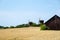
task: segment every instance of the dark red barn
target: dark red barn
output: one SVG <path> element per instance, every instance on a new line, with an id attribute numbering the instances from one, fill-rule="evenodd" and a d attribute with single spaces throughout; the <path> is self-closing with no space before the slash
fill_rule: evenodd
<path id="1" fill-rule="evenodd" d="M 56 15 L 54 16 L 46 22 L 45 23 L 46 26 L 51 30 L 60 30 L 60 17 Z"/>

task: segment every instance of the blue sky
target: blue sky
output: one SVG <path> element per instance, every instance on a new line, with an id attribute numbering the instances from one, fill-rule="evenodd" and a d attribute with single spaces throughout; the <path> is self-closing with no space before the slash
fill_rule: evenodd
<path id="1" fill-rule="evenodd" d="M 0 0 L 0 25 L 4 26 L 8 26 L 13 25 L 13 26 L 21 24 L 28 23 L 30 21 L 37 23 L 38 23 L 39 19 L 41 19 L 45 21 L 45 22 L 49 19 L 56 14 L 59 16 L 60 16 L 60 0 Z"/>

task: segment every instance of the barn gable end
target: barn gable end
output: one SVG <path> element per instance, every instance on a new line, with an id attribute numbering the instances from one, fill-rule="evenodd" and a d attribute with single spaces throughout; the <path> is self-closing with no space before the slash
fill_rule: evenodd
<path id="1" fill-rule="evenodd" d="M 60 17 L 56 15 L 53 16 L 53 17 L 46 22 L 45 23 L 45 24 L 49 29 L 54 30 L 60 30 Z"/>

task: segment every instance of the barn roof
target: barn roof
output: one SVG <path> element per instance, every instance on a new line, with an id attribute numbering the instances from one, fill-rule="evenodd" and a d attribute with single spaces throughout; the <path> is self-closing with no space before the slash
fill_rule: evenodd
<path id="1" fill-rule="evenodd" d="M 50 22 L 56 19 L 56 18 L 60 19 L 60 17 L 56 15 L 55 15 L 47 21 L 46 20 L 45 24 Z"/>

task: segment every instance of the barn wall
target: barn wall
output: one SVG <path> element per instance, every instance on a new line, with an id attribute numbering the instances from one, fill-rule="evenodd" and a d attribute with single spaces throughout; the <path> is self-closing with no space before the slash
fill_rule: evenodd
<path id="1" fill-rule="evenodd" d="M 60 30 L 60 19 L 58 18 L 54 18 L 56 19 L 51 19 L 50 21 L 46 23 L 46 27 L 47 25 L 50 29 L 55 30 Z"/>

